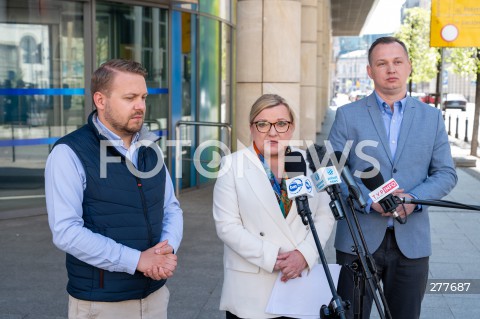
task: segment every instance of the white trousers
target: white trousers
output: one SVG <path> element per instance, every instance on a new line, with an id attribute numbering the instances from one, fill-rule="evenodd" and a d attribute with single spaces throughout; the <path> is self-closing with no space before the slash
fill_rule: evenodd
<path id="1" fill-rule="evenodd" d="M 147 298 L 141 299 L 131 300 L 116 302 L 103 302 L 79 300 L 69 295 L 68 316 L 69 319 L 120 319 L 124 318 L 129 319 L 167 319 L 167 311 L 170 294 L 168 289 L 165 284 L 163 287 L 151 294 Z"/>

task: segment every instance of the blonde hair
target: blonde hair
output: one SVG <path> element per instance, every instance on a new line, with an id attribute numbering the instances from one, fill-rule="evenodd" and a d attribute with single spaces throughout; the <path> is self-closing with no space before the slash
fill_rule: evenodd
<path id="1" fill-rule="evenodd" d="M 293 111 L 285 99 L 280 96 L 276 94 L 264 94 L 255 101 L 251 108 L 249 118 L 249 122 L 251 126 L 254 120 L 263 110 L 280 105 L 284 105 L 288 109 L 291 119 L 292 125 L 294 122 L 294 115 Z"/>

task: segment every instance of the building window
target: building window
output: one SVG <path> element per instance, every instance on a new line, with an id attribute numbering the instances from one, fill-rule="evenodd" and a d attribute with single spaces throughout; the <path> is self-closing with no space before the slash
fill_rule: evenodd
<path id="1" fill-rule="evenodd" d="M 41 63 L 41 44 L 37 45 L 35 39 L 31 36 L 24 36 L 20 41 L 20 46 L 22 53 L 22 55 L 23 63 L 30 64 Z"/>

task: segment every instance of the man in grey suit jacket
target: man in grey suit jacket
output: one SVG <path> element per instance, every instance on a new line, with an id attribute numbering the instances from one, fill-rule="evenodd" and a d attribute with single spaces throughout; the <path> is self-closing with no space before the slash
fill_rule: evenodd
<path id="1" fill-rule="evenodd" d="M 411 72 L 411 64 L 404 43 L 393 37 L 384 37 L 376 40 L 369 49 L 367 71 L 375 86 L 375 92 L 363 99 L 339 108 L 329 136 L 329 141 L 335 151 L 342 151 L 345 155 L 351 145 L 348 155 L 348 165 L 361 189 L 364 198 L 368 199 L 369 191 L 362 183 L 358 175 L 369 167 L 374 166 L 380 170 L 385 181 L 394 178 L 400 187 L 394 194 L 399 197 L 405 197 L 423 199 L 439 199 L 448 194 L 456 184 L 457 178 L 441 111 L 407 96 L 406 81 Z M 410 204 L 397 206 L 397 212 L 408 221 L 403 225 L 394 220 L 391 213 L 385 212 L 379 204 L 369 200 L 364 214 L 357 214 L 366 240 L 369 251 L 373 254 L 380 279 L 383 283 L 384 293 L 393 318 L 419 318 L 422 300 L 425 292 L 428 275 L 428 261 L 431 254 L 430 223 L 429 225 L 428 207 Z M 353 239 L 345 221 L 338 221 L 335 244 L 337 252 L 337 262 L 343 265 L 351 263 L 357 256 L 352 254 Z M 353 272 L 344 266 L 339 279 L 338 292 L 343 299 L 353 301 Z M 373 298 L 367 293 L 364 303 L 363 318 L 369 318 Z M 349 319 L 354 316 L 351 308 L 348 314 Z"/>

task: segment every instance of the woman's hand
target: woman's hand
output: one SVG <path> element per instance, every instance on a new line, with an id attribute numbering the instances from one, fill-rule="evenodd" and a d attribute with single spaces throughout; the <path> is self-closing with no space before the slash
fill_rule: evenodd
<path id="1" fill-rule="evenodd" d="M 275 262 L 274 270 L 278 270 L 282 272 L 282 279 L 281 277 L 282 282 L 286 282 L 290 279 L 293 279 L 301 276 L 302 271 L 307 267 L 307 263 L 303 255 L 297 250 L 292 251 L 284 253 L 278 253 L 276 264 Z"/>

